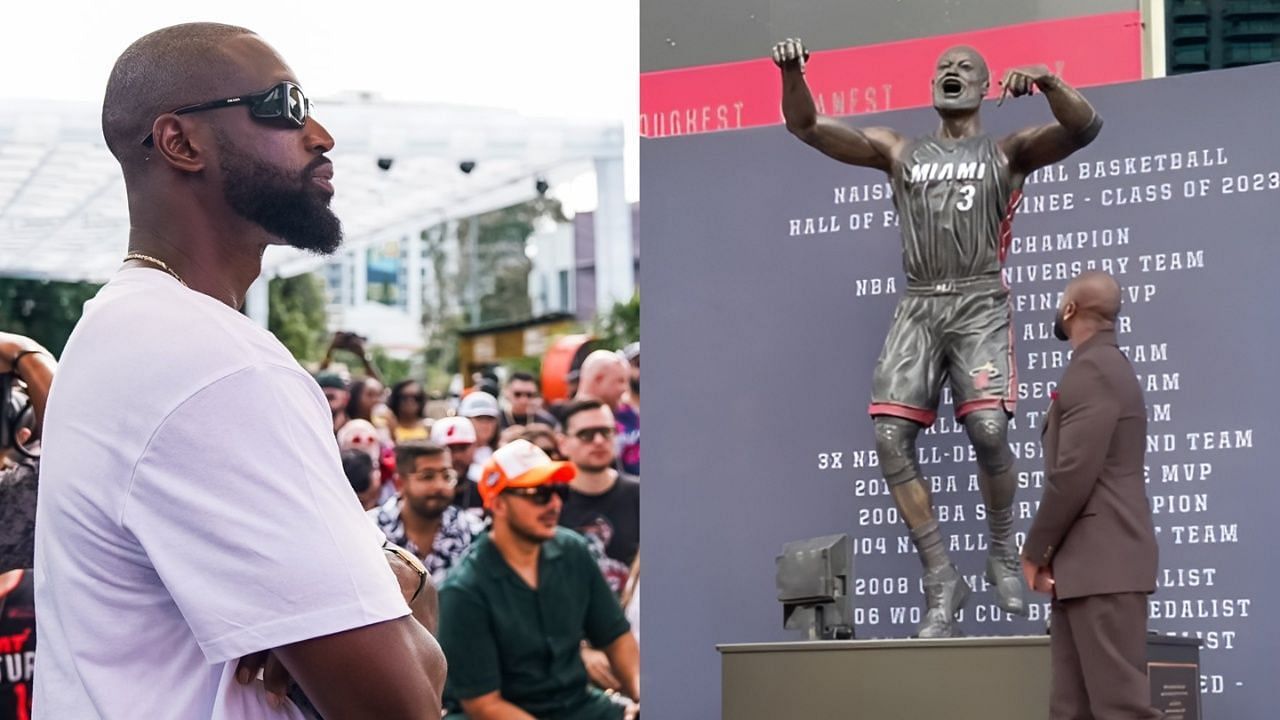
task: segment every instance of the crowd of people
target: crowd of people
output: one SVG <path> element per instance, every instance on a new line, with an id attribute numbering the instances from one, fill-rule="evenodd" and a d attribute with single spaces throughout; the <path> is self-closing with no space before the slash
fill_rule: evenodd
<path id="1" fill-rule="evenodd" d="M 537 716 L 590 717 L 632 716 L 638 713 L 639 563 L 639 343 L 620 351 L 596 350 L 575 372 L 575 396 L 545 405 L 536 376 L 497 368 L 479 375 L 448 416 L 430 417 L 423 383 L 406 379 L 385 389 L 373 363 L 365 362 L 355 377 L 328 362 L 314 375 L 328 402 L 343 470 L 371 523 L 422 563 L 439 598 L 438 635 L 451 668 L 444 698 L 452 717 L 488 718 L 496 703 L 511 704 Z M 8 641 L 26 661 L 27 676 L 18 683 L 0 684 L 0 708 L 29 706 L 35 640 L 31 583 L 37 455 L 20 453 L 38 428 L 55 365 L 51 354 L 30 339 L 0 333 L 0 373 L 23 382 L 36 412 L 16 434 L 0 484 L 7 539 L 0 539 L 0 596 L 8 599 L 0 630 L 11 615 L 24 614 L 27 622 Z M 535 466 L 560 470 L 536 483 L 517 474 L 502 483 L 535 488 L 526 508 L 512 507 L 484 474 L 499 467 L 505 447 Z M 528 598 L 482 587 L 493 574 L 476 568 L 511 572 Z M 537 612 L 539 597 L 550 597 L 558 611 L 554 618 Z M 538 564 L 535 548 L 556 561 L 554 568 Z M 485 618 L 498 617 L 522 627 L 495 627 Z M 316 712 L 296 690 L 293 698 L 306 712 Z M 542 637 L 556 637 L 564 647 L 545 648 Z M 357 341 L 351 345 L 360 357 L 368 358 Z M 519 638 L 537 645 L 521 648 Z"/>
<path id="2" fill-rule="evenodd" d="M 418 380 L 403 380 L 386 389 L 373 362 L 363 362 L 357 376 L 327 360 L 313 375 L 329 404 L 335 445 L 354 495 L 373 526 L 422 564 L 431 593 L 430 616 L 450 667 L 444 696 L 449 718 L 486 718 L 508 704 L 539 717 L 637 717 L 639 690 L 639 344 L 617 351 L 595 350 L 572 375 L 574 396 L 546 403 L 535 375 L 499 367 L 484 371 L 441 417 L 431 417 L 426 389 Z M 23 389 L 33 410 L 23 427 L 13 427 L 0 485 L 5 532 L 0 541 L 1 632 L 20 614 L 27 624 L 0 638 L 24 658 L 27 675 L 16 684 L 0 682 L 0 719 L 12 708 L 29 707 L 35 639 L 31 581 L 38 460 L 38 432 L 56 363 L 51 353 L 29 338 L 0 333 L 0 375 Z M 296 687 L 290 695 L 305 713 L 320 716 Z M 359 340 L 348 345 L 367 360 Z M 559 646 L 548 647 L 542 638 L 556 638 Z M 550 616 L 538 607 L 556 607 Z"/>
<path id="3" fill-rule="evenodd" d="M 366 513 L 391 542 L 419 558 L 440 596 L 440 640 L 450 666 L 445 706 L 459 717 L 489 717 L 504 702 L 540 717 L 612 717 L 609 708 L 638 708 L 639 568 L 639 344 L 590 353 L 568 378 L 573 395 L 548 403 L 534 374 L 495 366 L 474 374 L 472 385 L 447 403 L 445 414 L 433 418 L 424 384 L 408 378 L 386 388 L 360 337 L 340 331 L 331 347 L 350 351 L 358 359 L 355 376 L 333 363 L 332 351 L 314 374 L 328 401 L 344 470 Z M 518 474 L 499 481 L 506 486 L 535 489 L 524 508 L 494 489 L 493 473 L 502 474 L 504 452 L 533 467 L 558 469 L 535 482 Z M 557 617 L 538 613 L 538 598 L 556 597 Z M 573 646 L 547 648 L 541 638 L 573 639 Z M 487 584 L 494 574 L 505 575 L 514 587 Z M 540 554 L 557 563 L 554 569 L 535 562 Z M 615 630 L 624 624 L 636 651 Z M 580 557 L 589 559 L 592 573 L 582 573 Z"/>

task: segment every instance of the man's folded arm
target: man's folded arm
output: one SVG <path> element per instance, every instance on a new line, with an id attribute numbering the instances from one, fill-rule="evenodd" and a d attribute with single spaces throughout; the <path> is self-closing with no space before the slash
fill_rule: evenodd
<path id="1" fill-rule="evenodd" d="M 441 718 L 441 694 L 445 668 L 439 646 L 422 625 L 410 615 L 400 618 L 279 647 L 276 652 L 287 670 L 324 717 L 357 720 L 416 720 Z"/>

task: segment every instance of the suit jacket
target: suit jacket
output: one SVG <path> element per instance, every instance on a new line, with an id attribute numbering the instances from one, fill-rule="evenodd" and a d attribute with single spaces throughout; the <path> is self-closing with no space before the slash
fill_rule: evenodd
<path id="1" fill-rule="evenodd" d="M 1077 347 L 1059 385 L 1057 398 L 1051 403 L 1042 438 L 1046 470 L 1046 483 L 1039 507 L 1024 544 L 1023 556 L 1039 565 L 1052 565 L 1058 599 L 1127 592 L 1155 592 L 1158 551 L 1145 483 L 1146 408 L 1141 387 L 1126 356 L 1117 348 L 1115 331 L 1102 331 Z"/>

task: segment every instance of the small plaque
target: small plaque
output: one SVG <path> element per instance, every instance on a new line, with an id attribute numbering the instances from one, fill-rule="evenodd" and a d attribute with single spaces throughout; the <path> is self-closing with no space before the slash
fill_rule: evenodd
<path id="1" fill-rule="evenodd" d="M 1200 720 L 1199 668 L 1196 664 L 1184 663 L 1150 662 L 1148 667 L 1152 706 L 1165 713 L 1166 720 Z"/>

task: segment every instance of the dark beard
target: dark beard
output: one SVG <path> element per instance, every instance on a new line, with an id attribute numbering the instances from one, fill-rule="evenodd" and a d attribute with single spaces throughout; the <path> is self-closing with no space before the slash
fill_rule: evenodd
<path id="1" fill-rule="evenodd" d="M 434 506 L 430 504 L 432 500 L 441 500 L 439 499 L 410 499 L 406 498 L 410 507 L 415 514 L 424 519 L 429 520 L 435 520 L 441 518 L 450 505 L 450 501 L 444 501 L 442 504 L 438 503 Z"/>
<path id="2" fill-rule="evenodd" d="M 224 178 L 223 190 L 226 201 L 238 215 L 256 224 L 289 246 L 323 255 L 329 255 L 336 251 L 342 240 L 341 224 L 328 205 L 328 198 L 311 184 L 313 172 L 328 160 L 318 159 L 304 169 L 299 180 L 293 180 L 282 171 L 239 151 L 223 134 L 218 133 L 217 138 Z"/>
<path id="3" fill-rule="evenodd" d="M 508 526 L 512 533 L 518 537 L 532 544 L 541 544 L 546 543 L 547 539 L 530 531 L 526 530 L 513 522 L 508 521 Z"/>

